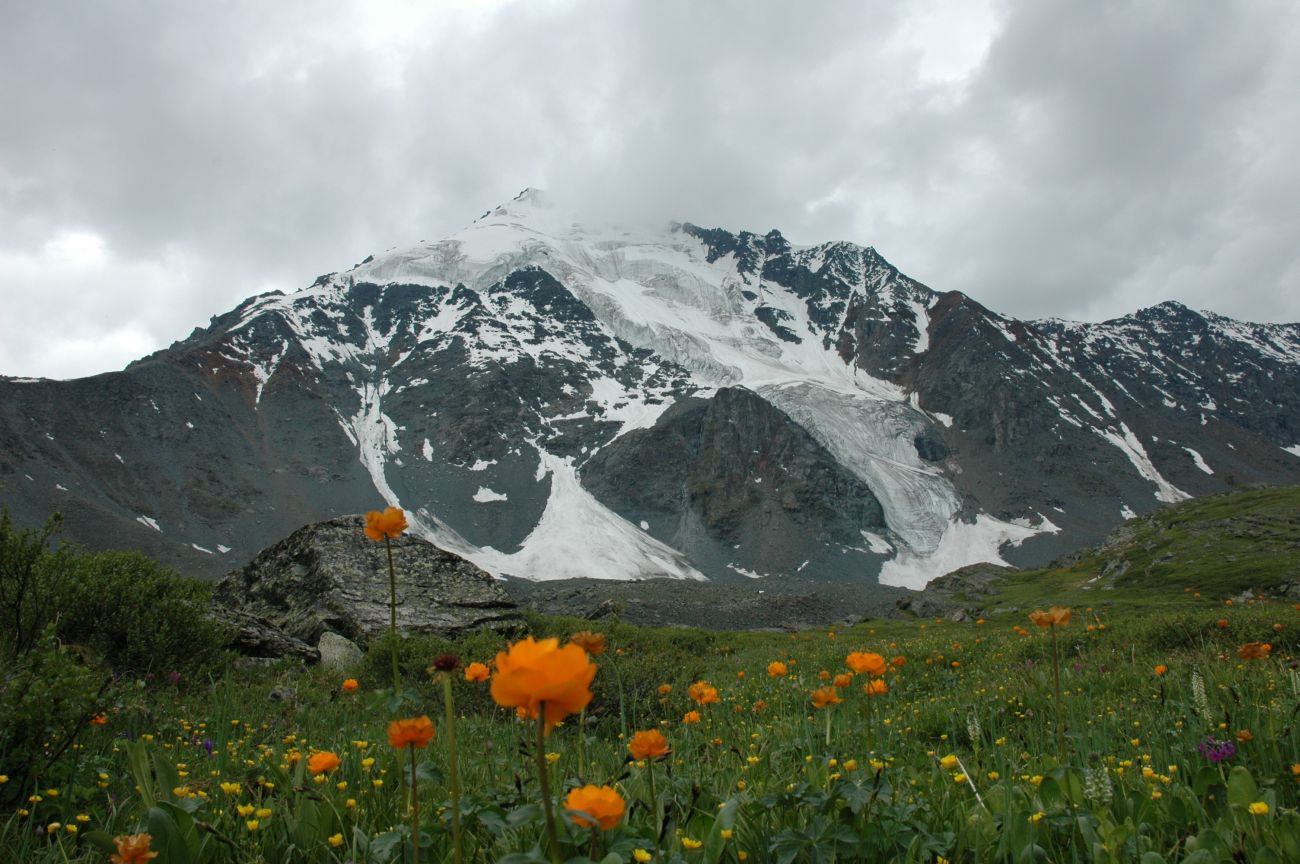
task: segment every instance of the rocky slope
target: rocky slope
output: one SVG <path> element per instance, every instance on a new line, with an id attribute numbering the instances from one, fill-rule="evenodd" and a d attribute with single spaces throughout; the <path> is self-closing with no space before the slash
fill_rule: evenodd
<path id="1" fill-rule="evenodd" d="M 23 522 L 62 509 L 69 537 L 95 547 L 130 546 L 198 575 L 222 575 L 305 523 L 394 503 L 409 510 L 414 532 L 496 574 L 536 579 L 668 577 L 741 581 L 759 575 L 909 585 L 980 560 L 1030 566 L 1102 537 L 1130 513 L 1251 482 L 1300 482 L 1300 325 L 1247 324 L 1169 303 L 1101 324 L 1009 320 L 959 293 L 939 293 L 904 276 L 872 249 L 841 242 L 795 247 L 775 231 L 762 235 L 681 224 L 651 230 L 584 227 L 530 190 L 445 240 L 378 255 L 296 293 L 255 296 L 186 339 L 119 372 L 73 381 L 0 379 L 0 496 Z"/>

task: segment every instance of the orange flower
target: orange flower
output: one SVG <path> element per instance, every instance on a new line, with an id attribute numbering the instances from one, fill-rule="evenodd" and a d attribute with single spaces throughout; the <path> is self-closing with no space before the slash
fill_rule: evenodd
<path id="1" fill-rule="evenodd" d="M 643 731 L 637 731 L 628 746 L 630 752 L 633 758 L 639 760 L 650 758 L 656 758 L 666 755 L 669 751 L 667 739 L 662 733 L 654 729 Z"/>
<path id="2" fill-rule="evenodd" d="M 472 662 L 466 667 L 464 675 L 465 680 L 473 682 L 480 682 L 488 680 L 491 675 L 487 666 L 480 662 Z"/>
<path id="3" fill-rule="evenodd" d="M 499 652 L 495 659 L 496 671 L 491 680 L 491 695 L 499 706 L 516 708 L 524 716 L 534 719 L 544 710 L 544 727 L 546 734 L 562 719 L 585 708 L 592 698 L 589 688 L 597 670 L 584 649 L 573 643 L 560 647 L 557 639 L 551 638 L 538 641 L 529 636 L 510 646 L 508 652 Z"/>
<path id="4" fill-rule="evenodd" d="M 771 677 L 785 677 L 788 673 L 788 669 L 785 663 L 778 661 L 773 661 L 767 665 L 767 674 Z"/>
<path id="5" fill-rule="evenodd" d="M 1235 736 L 1238 742 L 1243 743 L 1248 743 L 1254 740 L 1254 737 L 1251 731 L 1247 729 L 1242 729 L 1237 732 Z"/>
<path id="6" fill-rule="evenodd" d="M 840 673 L 835 676 L 832 682 L 833 686 L 839 688 L 844 688 L 851 685 L 853 676 L 849 673 Z"/>
<path id="7" fill-rule="evenodd" d="M 1238 649 L 1238 654 L 1240 658 L 1244 660 L 1265 659 L 1269 657 L 1271 650 L 1271 645 L 1267 643 L 1250 642 L 1243 645 Z"/>
<path id="8" fill-rule="evenodd" d="M 151 851 L 150 847 L 151 839 L 150 835 L 146 833 L 119 836 L 112 839 L 116 847 L 116 853 L 110 857 L 111 864 L 143 864 L 157 857 L 158 853 Z"/>
<path id="9" fill-rule="evenodd" d="M 346 678 L 341 685 L 341 690 L 346 693 L 351 693 L 358 689 L 359 684 L 356 678 Z"/>
<path id="10" fill-rule="evenodd" d="M 1053 606 L 1046 612 L 1039 610 L 1030 613 L 1029 617 L 1031 621 L 1040 627 L 1045 628 L 1056 626 L 1065 626 L 1070 622 L 1072 614 L 1072 608 Z"/>
<path id="11" fill-rule="evenodd" d="M 700 705 L 704 705 L 716 703 L 720 701 L 717 689 L 705 681 L 698 681 L 689 686 L 688 690 L 688 694 L 691 699 Z"/>
<path id="12" fill-rule="evenodd" d="M 417 718 L 400 719 L 390 722 L 387 731 L 389 743 L 395 750 L 410 746 L 422 749 L 427 746 L 434 737 L 435 732 L 432 722 L 428 716 L 424 715 Z"/>
<path id="13" fill-rule="evenodd" d="M 821 670 L 818 674 L 819 680 L 824 681 L 830 680 L 831 676 L 829 670 Z"/>
<path id="14" fill-rule="evenodd" d="M 577 645 L 593 656 L 598 656 L 606 651 L 606 641 L 603 634 L 586 631 L 580 631 L 570 635 L 570 642 Z"/>
<path id="15" fill-rule="evenodd" d="M 657 692 L 662 696 L 666 696 L 672 692 L 673 688 L 671 684 L 666 683 L 661 685 L 657 688 Z"/>
<path id="16" fill-rule="evenodd" d="M 366 514 L 366 523 L 364 531 L 367 537 L 375 541 L 381 541 L 386 538 L 397 539 L 408 527 L 404 513 L 401 509 L 389 506 L 383 512 L 371 511 Z"/>
<path id="17" fill-rule="evenodd" d="M 89 721 L 91 725 L 98 726 L 103 726 L 107 724 L 108 720 L 106 713 L 100 712 L 91 717 Z"/>
<path id="18" fill-rule="evenodd" d="M 856 651 L 849 654 L 846 659 L 846 665 L 856 673 L 878 676 L 885 674 L 887 666 L 886 662 L 882 655 L 874 652 L 866 652 Z"/>
<path id="19" fill-rule="evenodd" d="M 888 692 L 888 687 L 885 681 L 881 679 L 872 679 L 864 687 L 864 692 L 870 695 L 883 695 Z"/>
<path id="20" fill-rule="evenodd" d="M 1163 676 L 1168 673 L 1168 668 L 1165 664 L 1160 664 L 1155 666 L 1153 671 L 1156 676 Z"/>
<path id="21" fill-rule="evenodd" d="M 329 772 L 339 767 L 340 763 L 340 759 L 335 753 L 328 751 L 321 751 L 311 755 L 308 760 L 307 769 L 312 775 L 316 775 Z"/>
<path id="22" fill-rule="evenodd" d="M 813 705 L 816 709 L 821 709 L 831 705 L 838 704 L 842 701 L 839 696 L 838 691 L 834 686 L 829 686 L 812 691 L 811 698 Z"/>
<path id="23" fill-rule="evenodd" d="M 896 668 L 901 668 L 906 664 L 906 659 L 902 656 L 895 656 L 891 662 L 892 666 Z"/>
<path id="24" fill-rule="evenodd" d="M 699 712 L 695 710 L 692 710 L 685 713 L 682 720 L 683 723 L 689 725 L 701 723 L 701 716 Z"/>
<path id="25" fill-rule="evenodd" d="M 1227 619 L 1218 619 L 1216 622 L 1216 627 L 1221 630 L 1228 629 L 1229 623 Z"/>
<path id="26" fill-rule="evenodd" d="M 598 827 L 602 830 L 609 830 L 617 826 L 622 819 L 626 809 L 624 800 L 613 787 L 589 785 L 571 790 L 565 800 L 565 809 L 574 814 L 572 817 L 575 824 L 585 827 Z M 586 818 L 578 813 L 585 814 L 590 818 Z"/>

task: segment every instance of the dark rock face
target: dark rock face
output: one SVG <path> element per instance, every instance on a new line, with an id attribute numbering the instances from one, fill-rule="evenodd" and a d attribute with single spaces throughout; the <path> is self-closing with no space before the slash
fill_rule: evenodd
<path id="1" fill-rule="evenodd" d="M 331 631 L 356 641 L 368 641 L 389 629 L 389 574 L 384 544 L 370 541 L 363 533 L 364 518 L 352 515 L 306 526 L 259 554 L 249 565 L 223 579 L 214 591 L 213 604 L 262 619 L 293 639 L 314 646 L 324 632 Z M 483 628 L 512 631 L 523 621 L 515 604 L 491 576 L 470 563 L 419 538 L 405 535 L 392 543 L 397 580 L 397 623 L 400 631 L 450 637 Z"/>
<path id="2" fill-rule="evenodd" d="M 650 429 L 630 432 L 599 451 L 584 465 L 582 483 L 603 503 L 632 522 L 646 521 L 652 535 L 687 554 L 710 577 L 728 577 L 728 562 L 754 573 L 796 572 L 806 563 L 810 575 L 827 576 L 863 568 L 864 561 L 843 551 L 863 546 L 862 527 L 884 528 L 882 506 L 865 483 L 848 472 L 798 424 L 750 390 L 722 388 L 709 400 L 694 399 L 678 402 Z"/>
<path id="3" fill-rule="evenodd" d="M 684 225 L 646 238 L 529 221 L 529 195 L 483 216 L 487 231 L 375 256 L 346 272 L 327 274 L 303 292 L 255 296 L 169 348 L 112 373 L 76 381 L 0 379 L 0 498 L 20 524 L 37 525 L 54 509 L 65 513 L 65 538 L 95 548 L 134 548 L 190 575 L 216 579 L 305 524 L 399 502 L 436 542 L 504 575 L 547 576 L 548 560 L 585 543 L 617 545 L 607 559 L 639 577 L 681 557 L 710 579 L 754 574 L 855 581 L 879 593 L 875 577 L 892 563 L 919 579 L 953 519 L 1016 522 L 1045 530 L 997 553 L 1013 565 L 1032 566 L 1102 538 L 1129 513 L 1254 482 L 1300 484 L 1300 324 L 1248 324 L 1166 303 L 1108 322 L 1015 321 L 959 293 L 940 293 L 905 276 L 871 248 L 841 242 L 795 247 L 782 236 Z M 607 529 L 600 540 L 562 518 L 576 511 Z"/>

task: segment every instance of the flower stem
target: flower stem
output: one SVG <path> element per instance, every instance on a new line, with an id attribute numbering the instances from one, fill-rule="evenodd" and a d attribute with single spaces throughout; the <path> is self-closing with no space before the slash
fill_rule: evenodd
<path id="1" fill-rule="evenodd" d="M 394 692 L 399 694 L 401 689 L 398 657 L 397 624 L 396 608 L 397 604 L 396 593 L 396 580 L 390 539 L 386 534 L 384 538 L 390 578 L 390 641 L 392 672 Z"/>
<path id="2" fill-rule="evenodd" d="M 460 781 L 458 766 L 458 754 L 455 731 L 451 672 L 442 672 L 443 690 L 446 722 L 445 731 L 448 748 L 450 791 L 452 814 L 452 825 L 454 864 L 463 864 L 463 852 L 461 832 Z"/>
<path id="3" fill-rule="evenodd" d="M 1058 752 L 1058 764 L 1064 767 L 1065 759 L 1065 746 L 1059 674 L 1059 658 L 1056 626 L 1054 623 L 1051 628 L 1052 637 L 1054 684 L 1054 697 Z"/>
<path id="4" fill-rule="evenodd" d="M 549 853 L 553 864 L 562 864 L 560 848 L 555 828 L 550 789 L 549 772 L 545 756 L 545 701 L 539 703 L 536 743 L 536 760 L 539 777 L 547 836 L 550 848 Z"/>
<path id="5" fill-rule="evenodd" d="M 413 847 L 413 864 L 419 864 L 420 858 L 420 841 L 417 768 L 414 744 L 408 744 L 411 760 L 411 804 L 412 814 L 411 818 Z"/>

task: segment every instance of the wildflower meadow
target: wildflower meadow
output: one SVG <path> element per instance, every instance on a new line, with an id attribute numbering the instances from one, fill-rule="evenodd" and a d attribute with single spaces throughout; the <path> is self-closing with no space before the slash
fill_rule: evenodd
<path id="1" fill-rule="evenodd" d="M 115 678 L 76 728 L 42 728 L 45 746 L 70 739 L 55 758 L 0 765 L 0 857 L 7 861 L 216 862 L 786 862 L 879 861 L 1300 862 L 1299 607 L 1279 602 L 1228 603 L 1189 587 L 1159 605 L 1067 587 L 1037 605 L 973 621 L 893 620 L 793 633 L 709 633 L 531 616 L 528 632 L 505 637 L 483 633 L 450 642 L 391 634 L 345 675 L 285 662 L 249 668 L 227 658 L 178 677 Z M 366 531 L 379 542 L 405 526 L 376 514 Z"/>

